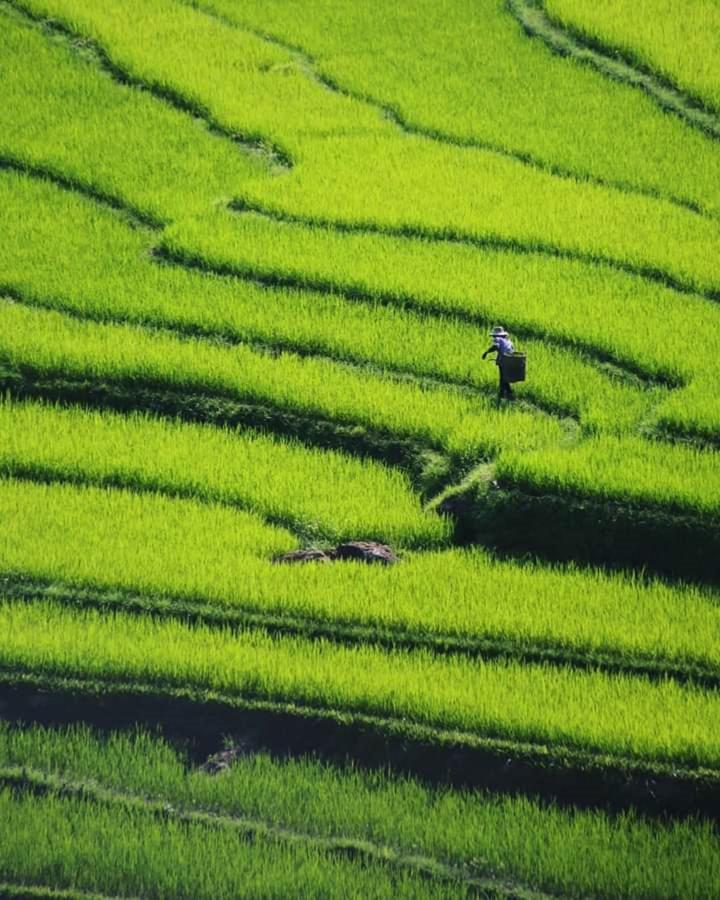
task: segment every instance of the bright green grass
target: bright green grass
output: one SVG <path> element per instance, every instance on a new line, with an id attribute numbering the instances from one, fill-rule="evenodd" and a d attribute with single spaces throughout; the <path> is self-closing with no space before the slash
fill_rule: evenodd
<path id="1" fill-rule="evenodd" d="M 530 399 L 578 414 L 585 430 L 627 431 L 654 423 L 710 437 L 720 419 L 713 373 L 720 345 L 716 306 L 613 269 L 539 256 L 280 224 L 223 208 L 233 196 L 309 218 L 546 245 L 658 269 L 703 290 L 720 288 L 720 149 L 638 93 L 552 54 L 523 35 L 500 0 L 482 0 L 471 10 L 453 0 L 372 14 L 366 4 L 211 3 L 219 11 L 312 48 L 323 70 L 400 108 L 411 121 L 534 155 L 554 165 L 664 195 L 664 201 L 556 176 L 497 154 L 404 133 L 375 106 L 322 86 L 303 57 L 172 0 L 130 0 L 121 6 L 66 0 L 18 0 L 98 40 L 130 76 L 151 83 L 156 96 L 113 82 L 86 47 L 0 10 L 0 155 L 43 167 L 173 224 L 168 241 L 186 253 L 258 272 L 384 295 L 389 307 L 318 293 L 261 289 L 246 282 L 164 267 L 147 257 L 153 237 L 75 195 L 13 175 L 0 178 L 0 287 L 83 319 L 0 301 L 0 365 L 26 374 L 209 393 L 369 428 L 443 449 L 467 462 L 501 453 L 541 469 L 552 457 L 565 474 L 560 488 L 717 515 L 714 456 L 640 442 L 592 441 L 569 452 L 571 425 L 521 408 L 495 410 L 483 396 L 398 381 L 372 367 L 457 379 L 487 390 L 497 370 L 478 359 L 488 325 L 503 321 L 684 384 L 670 395 L 620 386 L 568 352 L 530 341 Z M 10 469 L 85 481 L 112 475 L 144 491 L 0 482 L 0 572 L 78 586 L 115 588 L 101 614 L 41 601 L 0 602 L 0 662 L 5 670 L 145 683 L 159 691 L 183 690 L 304 704 L 442 728 L 683 766 L 720 767 L 717 691 L 595 671 L 440 657 L 202 627 L 108 610 L 133 591 L 160 614 L 202 604 L 210 614 L 320 620 L 325 631 L 358 625 L 430 642 L 446 636 L 622 662 L 716 671 L 720 662 L 720 610 L 715 592 L 587 571 L 494 561 L 479 550 L 407 553 L 398 567 L 270 566 L 270 557 L 299 543 L 290 532 L 226 505 L 234 501 L 312 535 L 340 520 L 332 495 L 360 522 L 378 522 L 427 546 L 443 521 L 422 515 L 404 477 L 329 455 L 212 429 L 7 404 L 0 406 Z M 83 872 L 108 879 L 96 888 L 115 894 L 121 859 L 134 873 L 132 894 L 234 897 L 252 883 L 260 894 L 371 895 L 418 895 L 415 884 L 302 855 L 228 848 L 191 829 L 173 830 L 142 817 L 115 821 L 80 803 L 3 799 L 12 811 L 9 840 L 0 844 L 20 868 L 1 877 L 71 884 Z M 717 848 L 697 843 L 695 826 L 639 831 L 608 832 L 603 818 L 554 818 L 520 802 L 484 819 L 475 796 L 454 807 L 454 823 L 501 873 L 506 859 L 523 880 L 567 893 L 712 895 L 718 882 Z M 300 828 L 323 802 L 306 780 L 291 802 L 286 777 L 265 760 L 242 776 L 262 783 L 227 795 L 216 781 L 205 798 L 279 795 Z M 397 826 L 410 848 L 435 839 L 425 800 L 400 821 L 391 793 L 369 828 L 389 843 Z M 223 128 L 287 149 L 295 167 L 281 174 L 262 149 L 255 156 L 158 98 L 163 91 L 183 99 Z M 162 328 L 325 354 L 332 362 L 168 334 Z M 473 325 L 421 316 L 402 309 L 403 298 L 476 317 Z M 328 473 L 336 493 L 319 501 L 288 473 Z M 358 804 L 342 797 L 327 822 L 366 822 Z M 711 215 L 696 215 L 668 201 L 681 196 L 698 203 Z M 398 490 L 399 519 L 380 513 Z M 282 481 L 272 482 L 269 459 L 284 462 Z M 363 371 L 338 363 L 339 358 L 372 364 Z"/>
<path id="2" fill-rule="evenodd" d="M 233 830 L 163 819 L 144 811 L 55 796 L 13 795 L 8 789 L 0 790 L 0 869 L 5 879 L 60 887 L 104 891 L 111 895 L 219 900 L 241 897 L 336 896 L 360 898 L 429 897 L 464 896 L 450 884 L 432 885 L 406 873 L 393 873 L 386 869 L 343 861 L 306 846 L 242 840 Z"/>
<path id="3" fill-rule="evenodd" d="M 135 326 L 93 324 L 52 311 L 39 310 L 0 300 L 0 363 L 44 375 L 120 381 L 126 385 L 151 385 L 207 392 L 380 429 L 440 446 L 455 454 L 495 453 L 501 446 L 532 446 L 545 441 L 557 441 L 562 435 L 562 427 L 548 416 L 520 410 L 498 409 L 488 397 L 471 397 L 448 390 L 421 387 L 346 368 L 328 360 L 298 357 L 289 353 L 272 357 L 244 346 L 228 348 L 197 339 L 183 340 Z"/>
<path id="4" fill-rule="evenodd" d="M 633 677 L 509 662 L 470 660 L 463 657 L 436 658 L 427 652 L 388 652 L 372 646 L 347 647 L 299 638 L 272 638 L 259 631 L 229 631 L 116 613 L 78 612 L 47 603 L 4 602 L 0 607 L 0 625 L 4 638 L 0 651 L 0 664 L 7 670 L 21 669 L 51 676 L 136 681 L 164 690 L 182 689 L 216 692 L 231 699 L 250 698 L 389 717 L 406 722 L 506 739 L 564 746 L 642 760 L 714 768 L 720 765 L 720 697 L 714 692 L 667 681 L 653 683 Z"/>
<path id="5" fill-rule="evenodd" d="M 680 434 L 711 441 L 715 444 L 720 443 L 720 379 L 716 373 L 716 364 L 704 371 L 702 375 L 695 380 L 687 387 L 671 394 L 659 404 L 654 415 L 656 424 L 663 429 Z"/>
<path id="6" fill-rule="evenodd" d="M 531 887 L 597 896 L 708 897 L 720 880 L 720 846 L 710 826 L 686 821 L 665 825 L 642 821 L 632 816 L 609 817 L 599 812 L 572 812 L 544 807 L 529 799 L 430 789 L 412 780 L 327 766 L 311 760 L 297 759 L 279 762 L 264 754 L 240 757 L 222 777 L 186 771 L 184 759 L 160 739 L 141 733 L 113 734 L 103 740 L 84 727 L 57 731 L 35 727 L 22 731 L 0 724 L 0 767 L 26 767 L 73 781 L 89 780 L 111 788 L 171 803 L 175 808 L 204 810 L 274 824 L 304 833 L 373 842 L 416 854 L 421 852 L 462 866 L 471 861 L 477 872 L 519 880 Z"/>
<path id="7" fill-rule="evenodd" d="M 572 448 L 548 448 L 541 453 L 505 454 L 498 460 L 497 477 L 528 489 L 594 496 L 602 500 L 631 501 L 660 506 L 673 512 L 699 514 L 720 521 L 720 454 L 711 450 L 702 450 L 690 446 L 659 443 L 631 437 L 615 438 L 610 436 L 589 439 Z"/>
<path id="8" fill-rule="evenodd" d="M 716 110 L 720 110 L 720 7 L 715 0 L 686 0 L 681 4 L 666 0 L 559 0 L 545 0 L 545 8 L 561 24 L 569 26 L 594 39 L 621 49 L 702 99 Z"/>
<path id="9" fill-rule="evenodd" d="M 538 255 L 486 250 L 449 243 L 432 243 L 382 235 L 339 233 L 329 228 L 277 223 L 258 215 L 241 215 L 223 210 L 198 219 L 179 222 L 163 233 L 161 244 L 182 255 L 252 273 L 281 273 L 306 283 L 320 282 L 401 299 L 406 296 L 421 305 L 469 315 L 484 321 L 496 316 L 508 327 L 522 327 L 590 346 L 646 371 L 683 379 L 690 378 L 700 364 L 720 355 L 720 307 L 695 295 L 685 295 L 637 277 L 571 260 L 560 260 Z M 688 353 L 688 333 L 703 335 Z"/>
<path id="10" fill-rule="evenodd" d="M 122 7 L 100 4 L 88 5 L 69 0 L 18 0 L 16 7 L 65 22 L 73 31 L 97 40 L 112 60 L 146 83 L 173 87 L 177 92 L 210 112 L 214 119 L 233 130 L 274 139 L 289 150 L 296 160 L 323 138 L 341 137 L 351 131 L 356 137 L 393 135 L 393 129 L 371 106 L 328 91 L 315 82 L 285 51 L 252 34 L 245 33 L 172 0 L 129 0 Z M 136 40 L 140 31 L 153 34 L 153 42 Z"/>
<path id="11" fill-rule="evenodd" d="M 229 141 L 213 135 L 198 122 L 141 91 L 117 83 L 98 71 L 96 64 L 75 54 L 2 8 L 0 12 L 0 44 L 3 62 L 0 78 L 4 101 L 0 107 L 0 158 L 8 157 L 38 166 L 44 166 L 85 183 L 93 189 L 122 199 L 160 220 L 208 207 L 219 198 L 231 196 L 249 178 L 267 171 L 260 157 L 251 155 Z"/>
<path id="12" fill-rule="evenodd" d="M 127 225 L 118 216 L 81 197 L 39 180 L 9 172 L 0 174 L 0 221 L 7 236 L 0 247 L 0 282 L 44 304 L 100 319 L 116 318 L 221 336 L 230 339 L 260 341 L 434 377 L 456 380 L 482 389 L 496 388 L 496 367 L 479 358 L 489 342 L 487 334 L 491 321 L 474 326 L 448 318 L 420 317 L 395 305 L 345 300 L 332 294 L 264 288 L 249 282 L 156 263 L 149 256 L 148 249 L 154 237 Z M 570 352 L 535 339 L 521 342 L 531 359 L 531 377 L 521 394 L 578 415 L 587 427 L 626 428 L 636 422 L 653 399 L 653 392 L 640 390 L 608 376 Z M 287 237 L 287 227 L 278 224 L 276 232 L 264 232 L 270 272 L 279 262 L 270 249 Z M 247 234 L 248 250 L 265 270 L 264 255 L 256 250 L 258 235 Z M 486 314 L 495 312 L 491 300 Z"/>
<path id="13" fill-rule="evenodd" d="M 470 370 L 479 384 L 487 384 L 494 376 L 493 366 L 478 366 L 467 343 L 477 341 L 479 336 L 452 325 L 443 325 L 437 338 L 448 349 L 443 358 L 462 361 L 458 363 L 432 363 L 434 339 L 430 340 L 416 320 L 398 319 L 386 312 L 384 321 L 376 320 L 372 330 L 368 323 L 373 317 L 372 309 L 355 307 L 353 311 L 357 327 L 350 329 L 340 328 L 337 323 L 347 309 L 347 305 L 336 301 L 324 300 L 325 307 L 302 316 L 302 309 L 283 328 L 282 317 L 276 316 L 276 310 L 267 308 L 266 298 L 255 297 L 248 287 L 244 293 L 245 303 L 235 308 L 229 298 L 231 287 L 225 287 L 223 307 L 213 304 L 214 315 L 199 312 L 190 297 L 185 305 L 185 314 L 179 311 L 174 321 L 202 328 L 220 327 L 233 333 L 262 340 L 272 339 L 289 342 L 297 339 L 303 347 L 314 346 L 330 352 L 339 352 L 355 359 L 363 355 L 382 365 L 398 359 L 398 336 L 403 336 L 406 349 L 403 364 L 422 374 L 432 373 L 432 369 L 439 369 L 441 374 L 464 378 Z M 607 381 L 578 363 L 573 363 L 561 354 L 550 352 L 537 344 L 530 343 L 528 348 L 533 355 L 534 388 L 529 389 L 541 400 L 580 413 L 585 424 L 591 427 L 624 427 L 644 417 L 645 398 L 635 392 L 615 386 L 609 386 Z M 575 284 L 569 295 L 569 302 L 562 305 L 552 301 L 558 292 L 561 298 L 567 289 L 555 276 L 545 278 L 546 287 L 534 267 L 521 279 L 514 280 L 513 270 L 518 263 L 515 257 L 504 257 L 503 273 L 496 271 L 494 285 L 492 279 L 487 283 L 494 291 L 492 302 L 473 309 L 486 317 L 509 314 L 513 322 L 543 329 L 548 327 L 548 315 L 541 316 L 545 309 L 551 310 L 562 320 L 574 318 L 567 306 L 578 306 L 577 296 L 598 294 L 596 308 L 609 309 L 614 312 L 613 307 L 627 303 L 626 290 L 637 290 L 636 280 L 624 287 L 600 275 L 603 282 L 610 281 L 609 289 L 601 290 L 596 286 L 588 285 L 574 272 L 568 273 L 568 280 Z M 9 27 L 4 33 L 10 41 L 13 37 L 22 47 L 27 40 L 26 55 L 28 59 L 31 51 L 34 62 L 31 68 L 38 73 L 37 87 L 42 90 L 47 83 L 63 85 L 63 99 L 77 95 L 86 99 L 86 93 L 95 96 L 86 85 L 88 77 L 103 94 L 122 89 L 103 76 L 98 76 L 88 63 L 53 56 L 43 69 L 44 53 L 66 54 L 62 48 L 55 49 L 40 38 L 35 32 L 8 20 Z M 604 321 L 613 321 L 618 332 L 618 322 L 628 322 L 622 336 L 597 334 L 584 323 L 580 327 L 582 340 L 598 343 L 603 346 L 610 342 L 610 352 L 616 352 L 619 343 L 625 359 L 634 359 L 639 353 L 648 358 L 652 353 L 647 348 L 639 351 L 634 319 L 630 323 L 623 314 L 624 310 L 617 309 L 617 318 L 611 320 L 605 315 Z M 661 330 L 653 344 L 663 348 L 660 352 L 665 362 L 666 348 L 673 347 L 671 371 L 686 378 L 694 363 L 688 360 L 678 337 L 684 328 L 680 311 L 677 315 L 665 317 Z M 150 188 L 158 182 L 147 176 L 150 171 L 158 171 L 162 179 L 175 170 L 165 162 L 166 139 L 162 136 L 154 146 L 162 148 L 162 154 L 150 165 L 148 158 L 141 160 L 142 177 L 137 177 L 137 169 L 123 169 L 122 185 L 115 181 L 111 184 L 98 182 L 99 188 L 117 193 L 124 186 L 141 184 Z M 71 171 L 82 171 L 82 167 L 91 159 L 97 159 L 114 171 L 132 157 L 125 143 L 122 157 L 113 156 L 109 147 L 102 143 L 92 152 L 87 148 L 83 150 L 81 160 L 77 155 L 77 141 L 68 138 L 57 139 L 57 145 L 65 148 L 65 156 L 58 164 L 63 169 L 69 158 L 70 147 L 75 155 L 75 170 L 70 166 Z M 720 333 L 719 329 L 707 328 L 707 316 L 712 314 L 706 306 L 693 300 L 693 307 L 685 322 L 709 335 Z M 107 304 L 108 297 L 115 297 L 117 284 L 112 285 L 109 278 L 100 291 L 95 283 L 91 291 L 96 310 L 99 304 Z M 46 263 L 36 259 L 29 265 L 26 258 L 20 261 L 24 273 L 32 272 L 35 277 L 40 271 L 54 271 L 56 256 L 51 256 Z M 18 97 L 17 102 L 9 105 L 8 109 L 27 111 L 37 110 L 37 98 Z M 144 292 L 135 302 L 136 311 L 139 303 L 147 309 L 146 316 L 158 320 L 158 301 L 153 312 Z M 466 284 L 467 279 L 460 279 L 457 292 L 471 297 L 478 279 L 471 279 L 472 284 Z M 137 269 L 141 264 L 142 252 L 139 246 L 132 254 L 129 249 L 123 259 L 135 261 Z M 177 197 L 188 194 L 191 179 L 181 172 L 182 191 L 177 192 Z M 167 296 L 176 287 L 174 283 L 166 282 L 162 305 L 163 311 L 167 310 Z M 401 270 L 407 263 L 402 257 L 388 260 L 388 265 Z M 83 129 L 83 140 L 106 133 L 98 129 Z M 183 285 L 185 296 L 190 291 L 204 292 L 200 285 L 189 282 Z M 137 110 L 137 119 L 145 124 L 154 119 L 144 110 Z M 667 372 L 668 367 L 654 358 L 643 363 Z M 133 108 L 137 97 L 144 101 L 143 95 L 128 91 L 128 105 Z M 194 158 L 211 158 L 212 154 L 199 147 L 193 153 Z M 47 130 L 47 116 L 41 113 L 40 132 L 45 137 Z M 537 309 L 536 318 L 526 312 L 518 319 L 516 311 L 519 306 L 531 311 Z M 77 118 L 88 122 L 87 110 L 81 106 L 77 108 Z M 513 288 L 506 302 L 495 302 L 495 294 L 500 297 L 507 293 L 510 283 Z M 102 258 L 97 259 L 95 269 L 104 267 L 108 253 L 107 248 Z M 713 359 L 716 354 L 714 344 L 703 341 Z M 146 201 L 132 193 L 133 187 L 130 191 L 131 200 L 142 205 Z M 318 305 L 312 299 L 305 298 L 305 310 Z M 51 102 L 47 115 L 60 108 L 59 102 Z M 293 304 L 295 296 L 283 297 L 286 307 Z M 22 74 L 28 66 L 19 65 L 11 70 Z M 202 174 L 203 189 L 213 180 Z M 354 335 L 365 334 L 364 340 L 347 337 L 350 332 Z M 388 289 L 385 273 L 380 287 L 383 291 Z M 81 258 L 71 251 L 69 257 L 87 260 L 87 252 Z M 305 337 L 292 337 L 300 332 L 299 323 L 304 329 Z M 37 240 L 28 244 L 29 251 L 42 242 Z M 269 236 L 271 241 L 277 239 L 282 232 L 274 232 Z M 449 271 L 446 261 L 442 259 L 443 272 Z M 150 145 L 140 140 L 144 153 Z M 31 130 L 23 125 L 23 134 L 29 134 Z M 386 338 L 389 333 L 395 334 L 395 341 Z M 75 120 L 64 115 L 63 123 Z M 77 65 L 83 67 L 79 77 L 76 71 Z M 127 316 L 129 304 L 126 299 L 124 311 Z M 120 146 L 122 142 L 115 140 L 112 148 Z M 555 271 L 556 265 L 548 265 L 546 269 Z M 66 67 L 69 81 L 63 82 Z M 4 133 L 15 134 L 14 130 L 7 128 Z M 72 273 L 68 272 L 66 280 L 73 280 Z M 514 302 L 517 289 L 520 303 Z M 193 135 L 200 135 L 199 129 L 194 129 Z M 319 317 L 321 328 L 315 328 Z M 388 286 L 393 290 L 393 277 Z M 230 175 L 223 174 L 223 183 Z M 187 311 L 192 303 L 193 314 Z M 26 85 L 26 79 L 22 79 L 20 85 Z M 567 338 L 567 329 L 561 333 Z M 265 242 L 265 248 L 273 245 Z M 579 318 L 576 309 L 574 319 Z M 138 125 L 134 130 L 140 134 Z M 12 222 L 9 229 L 13 234 Z M 93 108 L 99 105 L 93 101 Z M 156 104 L 164 110 L 162 104 Z"/>
<path id="14" fill-rule="evenodd" d="M 493 561 L 480 552 L 454 551 L 408 557 L 401 567 L 379 571 L 352 565 L 290 568 L 255 565 L 238 549 L 232 534 L 209 555 L 210 534 L 228 526 L 227 513 L 181 501 L 160 503 L 149 497 L 129 499 L 125 493 L 8 483 L 2 484 L 2 499 L 18 527 L 4 538 L 0 557 L 2 570 L 78 584 L 124 589 L 243 607 L 275 614 L 284 612 L 316 619 L 404 629 L 422 633 L 555 642 L 580 651 L 614 649 L 624 653 L 718 665 L 718 611 L 713 596 L 689 587 L 680 589 L 597 573 Z M 186 507 L 194 527 L 182 527 Z M 175 565 L 178 556 L 188 564 Z"/>
<path id="15" fill-rule="evenodd" d="M 287 547 L 248 541 L 237 525 L 248 518 L 222 507 L 114 490 L 0 481 L 0 507 L 15 525 L 3 531 L 0 543 L 0 572 L 75 585 L 81 588 L 119 589 L 169 601 L 170 606 L 193 600 L 231 612 L 240 609 L 271 616 L 288 616 L 337 625 L 359 625 L 373 629 L 391 629 L 422 639 L 445 635 L 468 641 L 489 640 L 554 647 L 579 654 L 608 652 L 631 661 L 638 656 L 651 662 L 720 668 L 720 607 L 715 593 L 690 586 L 675 586 L 592 570 L 497 561 L 478 549 L 406 554 L 399 566 L 377 567 L 348 563 L 329 565 L 275 566 L 256 558 Z"/>
<path id="16" fill-rule="evenodd" d="M 64 410 L 37 404 L 0 403 L 0 471 L 22 473 L 165 490 L 246 507 L 276 521 L 289 523 L 307 533 L 334 540 L 362 537 L 392 541 L 408 546 L 438 543 L 449 536 L 450 523 L 437 515 L 423 511 L 406 475 L 370 460 L 357 460 L 332 451 L 324 452 L 258 435 L 153 419 L 146 416 L 124 416 L 78 409 Z"/>
<path id="17" fill-rule="evenodd" d="M 273 179 L 266 177 L 245 181 L 241 195 L 303 215 L 454 231 L 533 244 L 540 243 L 617 258 L 632 264 L 664 269 L 698 287 L 720 289 L 720 268 L 716 251 L 720 235 L 720 223 L 666 202 L 586 183 L 562 179 L 491 152 L 441 144 L 426 138 L 404 135 L 374 109 L 330 90 L 306 74 L 292 55 L 188 7 L 166 0 L 133 0 L 120 11 L 110 4 L 89 6 L 69 0 L 22 0 L 22 6 L 67 19 L 82 33 L 98 37 L 113 58 L 139 78 L 168 85 L 180 95 L 198 100 L 230 131 L 259 131 L 289 149 L 297 163 L 292 171 Z M 156 38 L 151 42 L 139 39 L 138 21 Z M 35 109 L 39 120 L 44 119 L 41 96 Z M 248 65 L 235 65 L 236 58 L 248 58 Z M 279 54 L 286 59 L 269 64 Z"/>
<path id="18" fill-rule="evenodd" d="M 142 577 L 143 561 L 164 547 L 166 563 L 176 571 L 178 579 L 192 581 L 194 572 L 231 566 L 236 580 L 246 564 L 251 567 L 253 559 L 268 558 L 296 547 L 298 541 L 284 529 L 267 524 L 251 513 L 213 504 L 204 504 L 156 495 L 145 495 L 123 490 L 29 483 L 2 479 L 2 509 L 14 526 L 4 531 L 9 569 L 13 570 L 13 544 L 21 540 L 20 528 L 29 542 L 39 539 L 47 541 L 49 558 L 53 556 L 52 544 L 72 546 L 76 565 L 83 565 L 80 557 L 94 558 L 99 565 L 103 554 L 121 560 L 128 573 L 136 572 Z M 82 534 L 82 545 L 72 538 Z M 68 554 L 67 564 L 73 566 L 72 557 Z"/>
<path id="19" fill-rule="evenodd" d="M 716 145 L 675 119 L 664 114 L 640 92 L 607 79 L 592 70 L 551 54 L 540 42 L 529 40 L 501 0 L 481 0 L 469 7 L 460 0 L 420 0 L 409 8 L 400 3 L 385 7 L 380 17 L 369 0 L 300 0 L 291 4 L 280 0 L 251 0 L 240 5 L 232 0 L 197 0 L 198 5 L 309 50 L 316 59 L 318 69 L 343 86 L 397 108 L 408 122 L 464 140 L 486 141 L 576 172 L 691 199 L 717 211 L 720 194 L 720 156 Z M 612 2 L 553 0 L 545 6 L 582 8 L 584 15 L 607 22 L 609 9 L 629 40 L 651 33 L 689 70 L 718 71 L 712 58 L 713 32 L 707 24 L 717 20 L 717 7 L 707 0 L 693 0 L 692 4 Z M 688 53 L 686 37 L 692 32 L 694 46 L 702 45 L 704 52 Z M 693 165 L 678 165 L 678 159 L 693 159 Z"/>

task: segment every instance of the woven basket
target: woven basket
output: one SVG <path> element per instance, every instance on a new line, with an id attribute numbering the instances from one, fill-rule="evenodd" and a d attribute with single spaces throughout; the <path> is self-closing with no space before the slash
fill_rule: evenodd
<path id="1" fill-rule="evenodd" d="M 509 383 L 525 381 L 526 377 L 526 353 L 515 352 L 515 353 L 504 355 L 501 360 L 501 367 L 504 380 Z"/>

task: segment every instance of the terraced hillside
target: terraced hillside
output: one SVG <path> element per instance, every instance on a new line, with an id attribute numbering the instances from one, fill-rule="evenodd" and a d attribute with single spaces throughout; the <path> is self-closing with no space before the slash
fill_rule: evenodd
<path id="1" fill-rule="evenodd" d="M 717 897 L 720 889 L 720 50 L 713 38 L 717 4 L 692 0 L 692 16 L 665 1 L 487 0 L 382 4 L 368 0 L 0 0 L 0 897 Z M 497 368 L 481 357 L 498 322 L 528 356 L 528 375 L 511 402 L 497 399 Z M 285 553 L 356 541 L 386 542 L 400 558 L 388 566 L 339 559 L 278 565 Z"/>

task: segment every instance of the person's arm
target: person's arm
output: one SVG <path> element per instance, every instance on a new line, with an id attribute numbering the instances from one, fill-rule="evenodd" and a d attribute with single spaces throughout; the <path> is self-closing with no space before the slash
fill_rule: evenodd
<path id="1" fill-rule="evenodd" d="M 489 354 L 495 352 L 495 353 L 499 352 L 499 347 L 494 344 L 493 343 L 482 355 L 482 359 L 484 360 L 488 355 Z"/>

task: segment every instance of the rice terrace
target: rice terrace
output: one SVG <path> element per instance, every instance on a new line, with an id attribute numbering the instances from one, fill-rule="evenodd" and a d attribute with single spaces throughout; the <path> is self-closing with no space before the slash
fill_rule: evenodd
<path id="1" fill-rule="evenodd" d="M 0 898 L 544 898 L 549 897 L 720 898 L 720 0 L 0 0 Z"/>

